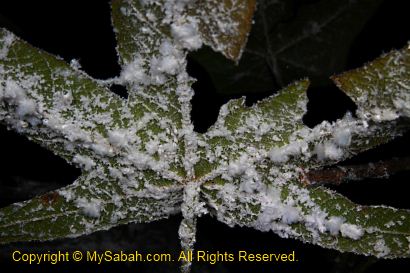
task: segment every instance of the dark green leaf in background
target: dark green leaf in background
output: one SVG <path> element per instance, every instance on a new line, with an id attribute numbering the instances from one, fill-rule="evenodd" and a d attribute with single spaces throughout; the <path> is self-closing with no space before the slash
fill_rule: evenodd
<path id="1" fill-rule="evenodd" d="M 286 85 L 297 79 L 309 77 L 313 86 L 322 86 L 327 84 L 329 76 L 344 70 L 350 47 L 367 21 L 374 13 L 382 1 L 378 0 L 326 0 L 318 1 L 274 0 L 259 0 L 252 28 L 246 48 L 238 66 L 208 48 L 204 48 L 192 54 L 192 58 L 201 64 L 210 75 L 218 93 L 231 94 L 237 94 L 247 92 L 260 92 L 277 89 Z"/>

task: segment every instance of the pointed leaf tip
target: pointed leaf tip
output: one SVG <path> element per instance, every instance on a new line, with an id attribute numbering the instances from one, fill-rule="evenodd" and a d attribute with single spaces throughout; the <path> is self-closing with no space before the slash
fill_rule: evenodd
<path id="1" fill-rule="evenodd" d="M 199 22 L 199 28 L 204 43 L 208 45 L 214 50 L 222 53 L 227 58 L 236 62 L 238 62 L 244 50 L 253 21 L 253 16 L 256 9 L 256 0 L 232 0 L 214 1 L 199 1 L 193 12 L 198 16 Z M 214 12 L 216 10 L 219 12 Z"/>
<path id="2" fill-rule="evenodd" d="M 399 50 L 394 50 L 378 58 L 362 67 L 332 77 L 332 79 L 339 88 L 352 98 L 357 105 L 359 114 L 374 121 L 388 121 L 397 119 L 399 116 L 410 117 L 410 44 Z"/>

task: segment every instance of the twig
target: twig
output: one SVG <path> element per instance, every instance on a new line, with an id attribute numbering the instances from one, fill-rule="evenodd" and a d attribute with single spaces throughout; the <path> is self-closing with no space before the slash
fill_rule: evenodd
<path id="1" fill-rule="evenodd" d="M 402 171 L 410 170 L 410 157 L 406 157 L 402 158 L 397 158 L 360 165 L 338 166 L 327 169 L 315 170 L 310 171 L 304 174 L 303 182 L 310 186 L 311 185 L 317 185 L 328 184 L 339 185 L 344 182 L 362 180 L 368 178 L 386 178 L 390 175 Z"/>

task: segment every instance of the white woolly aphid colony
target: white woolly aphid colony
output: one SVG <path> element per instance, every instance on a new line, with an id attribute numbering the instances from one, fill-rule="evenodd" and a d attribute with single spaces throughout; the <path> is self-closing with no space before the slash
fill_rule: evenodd
<path id="1" fill-rule="evenodd" d="M 215 1 L 186 1 L 170 0 L 158 1 L 118 0 L 113 2 L 113 24 L 118 40 L 118 50 L 122 71 L 119 77 L 104 81 L 92 79 L 74 61 L 71 66 L 60 59 L 32 47 L 6 30 L 0 30 L 0 120 L 10 128 L 49 149 L 82 169 L 83 173 L 73 184 L 57 191 L 58 199 L 50 205 L 37 198 L 0 209 L 0 235 L 4 243 L 16 241 L 41 240 L 78 236 L 130 222 L 149 222 L 182 212 L 183 218 L 179 231 L 183 249 L 188 250 L 194 247 L 197 217 L 209 213 L 230 226 L 247 226 L 331 248 L 381 257 L 408 257 L 410 252 L 410 217 L 408 211 L 381 206 L 364 208 L 323 187 L 306 187 L 303 183 L 304 173 L 336 163 L 400 135 L 407 127 L 401 118 L 408 118 L 410 105 L 409 48 L 390 53 L 361 69 L 336 77 L 336 83 L 358 103 L 357 118 L 349 114 L 334 123 L 324 122 L 311 129 L 303 124 L 302 117 L 306 111 L 308 80 L 301 80 L 249 108 L 245 106 L 244 99 L 233 100 L 222 107 L 217 122 L 204 134 L 194 132 L 190 117 L 193 79 L 186 73 L 186 53 L 206 44 L 234 60 L 239 60 L 248 33 L 254 5 L 252 1 L 232 0 L 229 5 Z M 108 90 L 111 83 L 125 85 L 130 93 L 128 99 L 123 99 Z M 189 262 L 182 269 L 189 270 Z"/>

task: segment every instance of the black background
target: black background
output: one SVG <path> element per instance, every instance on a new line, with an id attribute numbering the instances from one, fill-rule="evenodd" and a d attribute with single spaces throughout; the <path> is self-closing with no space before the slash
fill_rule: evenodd
<path id="1" fill-rule="evenodd" d="M 96 78 L 105 79 L 119 75 L 120 70 L 115 49 L 115 40 L 110 21 L 110 7 L 108 1 L 76 1 L 72 0 L 46 1 L 2 1 L 0 3 L 0 26 L 5 27 L 35 46 L 62 57 L 67 61 L 78 58 L 84 71 Z M 295 250 L 300 262 L 292 264 L 274 264 L 252 263 L 246 264 L 224 263 L 213 266 L 198 263 L 194 265 L 193 272 L 310 272 L 371 272 L 378 270 L 397 272 L 408 272 L 410 261 L 406 259 L 382 260 L 350 254 L 343 254 L 290 239 L 282 239 L 272 233 L 264 233 L 245 228 L 230 228 L 206 215 L 199 220 L 196 248 L 211 251 L 233 252 L 243 250 L 259 252 L 288 251 Z M 10 262 L 10 251 L 17 248 L 38 251 L 70 249 L 91 250 L 97 249 L 138 250 L 144 252 L 179 252 L 177 233 L 180 216 L 174 216 L 167 220 L 146 224 L 133 224 L 75 239 L 68 239 L 45 243 L 29 243 L 0 246 L 0 272 L 52 272 L 56 271 L 69 272 L 76 270 L 94 272 L 178 272 L 178 264 L 106 264 L 98 266 L 82 264 L 65 264 L 54 266 L 30 266 L 17 265 Z M 68 165 L 65 161 L 14 133 L 9 131 L 1 124 L 0 129 L 0 207 L 5 206 L 69 184 L 80 174 L 80 170 Z M 404 1 L 390 1 L 386 0 L 368 22 L 353 44 L 345 70 L 357 67 L 394 48 L 402 48 L 410 38 L 409 17 Z M 348 183 L 335 189 L 358 203 L 368 205 L 381 204 L 410 209 L 407 185 L 410 176 L 409 172 L 402 172 L 384 180 L 370 179 L 357 183 Z M 189 59 L 188 72 L 199 80 L 194 85 L 196 94 L 193 100 L 193 122 L 197 131 L 202 132 L 215 121 L 220 106 L 232 97 L 216 92 L 209 77 L 199 64 Z M 305 121 L 310 127 L 324 120 L 334 120 L 341 117 L 347 109 L 354 110 L 352 103 L 334 87 L 330 86 L 319 90 L 309 89 L 310 100 Z M 349 164 L 410 155 L 408 135 L 345 162 Z M 251 91 L 245 94 L 249 104 L 273 93 L 273 89 L 255 93 Z M 302 3 L 315 1 L 298 1 Z"/>

